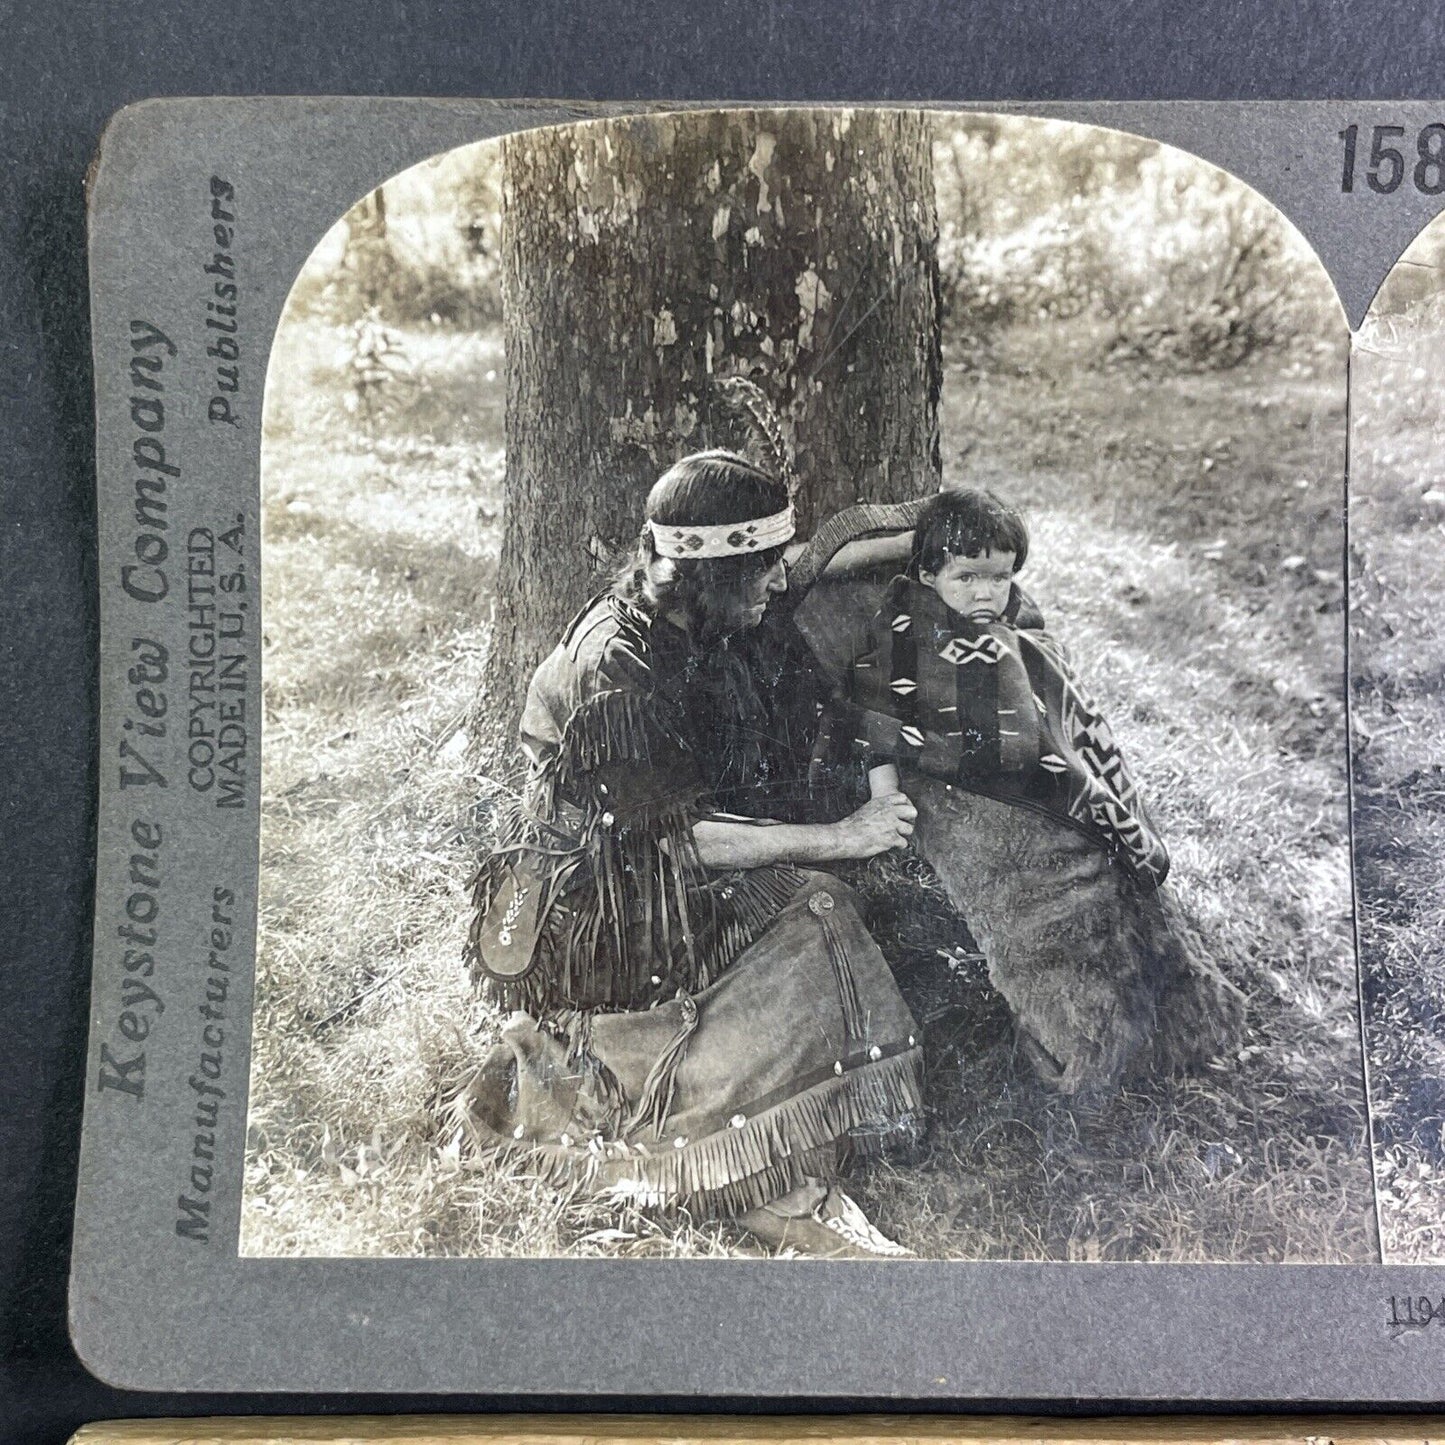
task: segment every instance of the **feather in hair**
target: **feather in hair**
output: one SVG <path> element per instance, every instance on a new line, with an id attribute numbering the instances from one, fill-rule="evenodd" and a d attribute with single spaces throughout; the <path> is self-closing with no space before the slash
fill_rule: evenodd
<path id="1" fill-rule="evenodd" d="M 798 491 L 799 481 L 795 471 L 792 450 L 787 440 L 778 411 L 760 387 L 750 379 L 742 376 L 731 376 L 718 382 L 718 392 L 726 404 L 750 424 L 767 455 L 773 472 L 786 485 L 790 498 Z"/>

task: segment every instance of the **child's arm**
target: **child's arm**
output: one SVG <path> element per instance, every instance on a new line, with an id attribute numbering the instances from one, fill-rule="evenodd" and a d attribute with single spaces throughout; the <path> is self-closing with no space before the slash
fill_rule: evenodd
<path id="1" fill-rule="evenodd" d="M 895 794 L 901 791 L 899 772 L 895 763 L 887 762 L 870 768 L 868 774 L 870 798 L 876 799 L 888 794 Z"/>

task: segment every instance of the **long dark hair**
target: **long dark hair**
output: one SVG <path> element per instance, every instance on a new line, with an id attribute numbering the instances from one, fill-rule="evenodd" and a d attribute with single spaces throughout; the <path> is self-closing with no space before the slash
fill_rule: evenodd
<path id="1" fill-rule="evenodd" d="M 670 559 L 657 555 L 650 527 L 644 525 L 634 554 L 618 572 L 614 585 L 617 595 L 656 611 L 682 615 L 694 640 L 705 641 L 715 637 L 729 615 L 730 606 L 747 580 L 773 567 L 782 553 L 781 547 L 735 557 Z M 718 448 L 685 456 L 662 474 L 649 493 L 645 506 L 645 520 L 665 525 L 710 526 L 754 520 L 784 510 L 790 502 L 786 486 L 740 454 Z"/>

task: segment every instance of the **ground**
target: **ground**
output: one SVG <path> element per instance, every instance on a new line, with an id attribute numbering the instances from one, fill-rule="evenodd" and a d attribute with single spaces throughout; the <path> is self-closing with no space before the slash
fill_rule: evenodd
<path id="1" fill-rule="evenodd" d="M 1401 305 L 1395 273 L 1360 334 L 1353 362 L 1351 529 L 1351 681 L 1360 939 L 1384 1258 L 1412 1262 L 1445 1258 L 1445 970 L 1445 876 L 1439 862 L 1445 855 L 1445 576 L 1445 501 L 1438 470 L 1444 436 L 1436 390 L 1445 358 L 1445 307 L 1436 293 Z"/>
<path id="2" fill-rule="evenodd" d="M 1002 490 L 1029 512 L 1035 541 L 1025 580 L 1105 708 L 1172 848 L 1177 885 L 1250 1005 L 1243 1047 L 1190 1078 L 1151 1081 L 1092 1108 L 1046 1094 L 1015 1061 L 1007 1016 L 923 864 L 908 858 L 861 870 L 877 936 L 913 991 L 945 987 L 966 1004 L 945 1035 L 927 1039 L 932 1132 L 915 1156 L 872 1167 L 856 1188 L 879 1225 L 921 1253 L 945 1258 L 1367 1260 L 1376 1256 L 1351 920 L 1342 657 L 1343 341 L 1268 353 L 1233 371 L 1189 374 L 1100 360 L 1084 318 L 1002 336 L 986 358 L 950 357 L 943 396 L 945 476 Z M 272 362 L 265 469 L 265 755 L 262 930 L 242 1251 L 258 1255 L 728 1254 L 750 1246 L 726 1225 L 604 1210 L 516 1175 L 475 1168 L 441 1122 L 441 1106 L 498 1026 L 470 991 L 460 961 L 469 881 L 503 771 L 476 769 L 465 728 L 483 673 L 501 513 L 503 369 L 499 338 L 426 328 L 402 337 L 410 380 L 394 383 L 368 426 L 345 409 L 345 335 L 311 318 Z"/>

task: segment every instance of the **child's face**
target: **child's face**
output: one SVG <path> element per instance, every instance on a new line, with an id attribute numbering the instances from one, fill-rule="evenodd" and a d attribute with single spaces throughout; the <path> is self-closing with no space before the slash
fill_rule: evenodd
<path id="1" fill-rule="evenodd" d="M 1012 551 L 991 551 L 972 558 L 950 556 L 936 573 L 920 572 L 920 580 L 935 590 L 943 602 L 952 612 L 976 622 L 993 622 L 1001 617 L 1008 602 L 1015 568 L 1016 554 Z"/>

